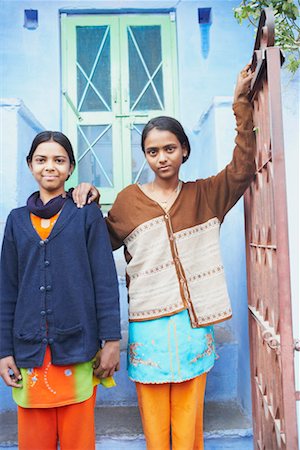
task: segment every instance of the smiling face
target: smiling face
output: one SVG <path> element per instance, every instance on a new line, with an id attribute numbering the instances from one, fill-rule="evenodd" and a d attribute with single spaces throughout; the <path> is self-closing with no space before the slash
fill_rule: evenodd
<path id="1" fill-rule="evenodd" d="M 64 148 L 59 143 L 51 141 L 41 143 L 37 146 L 33 154 L 31 162 L 28 163 L 30 169 L 35 179 L 39 185 L 41 199 L 45 202 L 65 192 L 64 186 L 65 182 L 72 172 L 73 166 L 70 162 L 68 154 Z"/>
<path id="2" fill-rule="evenodd" d="M 171 180 L 177 177 L 178 179 L 179 170 L 184 158 L 187 154 L 187 150 L 185 146 L 180 143 L 176 135 L 169 131 L 165 130 L 161 130 L 154 128 L 148 133 L 144 142 L 145 156 L 150 167 L 154 172 L 157 177 L 167 180 Z"/>

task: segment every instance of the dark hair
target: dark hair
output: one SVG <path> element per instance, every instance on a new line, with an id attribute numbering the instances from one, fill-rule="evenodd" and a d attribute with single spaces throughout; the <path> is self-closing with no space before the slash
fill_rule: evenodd
<path id="1" fill-rule="evenodd" d="M 56 131 L 42 131 L 36 135 L 33 141 L 29 152 L 26 158 L 27 163 L 31 162 L 34 153 L 39 144 L 46 142 L 56 142 L 64 148 L 68 155 L 71 164 L 75 167 L 75 163 L 76 164 L 72 146 L 68 138 L 63 133 Z"/>
<path id="2" fill-rule="evenodd" d="M 189 140 L 180 122 L 175 119 L 171 117 L 165 116 L 160 116 L 150 120 L 145 126 L 142 133 L 141 140 L 141 146 L 144 153 L 145 153 L 145 149 L 144 145 L 146 137 L 151 130 L 155 128 L 159 130 L 168 131 L 174 134 L 177 138 L 181 145 L 185 147 L 187 151 L 187 155 L 183 159 L 183 163 L 188 159 L 191 151 L 190 146 Z"/>

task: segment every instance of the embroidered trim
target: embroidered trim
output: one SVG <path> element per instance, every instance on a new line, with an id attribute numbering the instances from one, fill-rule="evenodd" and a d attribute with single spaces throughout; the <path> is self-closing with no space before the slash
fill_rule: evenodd
<path id="1" fill-rule="evenodd" d="M 170 313 L 175 313 L 179 312 L 183 310 L 182 305 L 177 305 L 177 309 L 172 307 L 175 305 L 170 305 L 164 308 L 140 312 L 130 312 L 129 317 L 129 321 L 135 321 L 150 320 L 166 316 Z M 197 317 L 197 321 L 191 321 L 191 327 L 196 328 L 206 326 L 220 322 L 227 319 L 231 318 L 232 314 L 231 308 L 230 307 L 225 310 L 214 314 L 210 314 L 205 316 L 201 316 Z"/>
<path id="2" fill-rule="evenodd" d="M 177 240 L 187 238 L 193 235 L 203 232 L 205 232 L 210 229 L 215 228 L 220 226 L 220 222 L 217 218 L 213 218 L 204 223 L 182 231 L 177 233 L 175 233 L 175 237 Z"/>
<path id="3" fill-rule="evenodd" d="M 44 382 L 47 388 L 51 393 L 56 394 L 57 392 L 53 389 L 51 387 L 48 381 L 48 372 L 52 364 L 50 363 L 52 362 L 49 362 L 46 367 L 44 373 Z"/>
<path id="4" fill-rule="evenodd" d="M 214 364 L 212 364 L 209 368 L 203 371 L 201 371 L 197 374 L 190 377 L 184 377 L 181 379 L 177 380 L 169 379 L 169 378 L 166 380 L 157 382 L 152 380 L 140 380 L 131 376 L 129 376 L 129 379 L 134 382 L 138 382 L 142 384 L 146 384 L 159 385 L 169 383 L 182 383 L 182 382 L 191 380 L 197 377 L 209 372 L 214 366 Z"/>
<path id="5" fill-rule="evenodd" d="M 164 218 L 161 216 L 144 223 L 139 226 L 127 236 L 124 240 L 125 245 L 126 245 L 130 242 L 131 242 L 141 234 L 146 231 L 154 228 L 159 226 L 164 223 L 165 223 Z"/>
<path id="6" fill-rule="evenodd" d="M 146 270 L 142 272 L 138 272 L 131 274 L 130 275 L 130 279 L 136 279 L 142 276 L 145 276 L 158 273 L 171 267 L 175 265 L 174 261 L 172 260 L 165 263 L 155 267 Z"/>
<path id="7" fill-rule="evenodd" d="M 35 385 L 38 381 L 38 373 L 33 369 L 35 368 L 31 368 L 27 370 L 28 379 L 30 387 L 34 387 Z"/>
<path id="8" fill-rule="evenodd" d="M 197 317 L 197 322 L 192 324 L 193 327 L 197 327 L 197 326 L 209 323 L 213 323 L 217 321 L 219 321 L 227 317 L 232 315 L 232 309 L 229 307 L 225 310 L 217 313 L 211 314 L 204 316 Z"/>
<path id="9" fill-rule="evenodd" d="M 189 282 L 193 282 L 201 279 L 205 279 L 213 276 L 217 274 L 217 275 L 224 272 L 224 266 L 221 264 L 218 265 L 210 269 L 205 272 L 202 272 L 189 277 L 187 280 Z"/>
<path id="10" fill-rule="evenodd" d="M 131 343 L 130 345 L 129 343 L 129 348 L 128 352 L 129 354 L 130 364 L 131 364 L 136 367 L 139 365 L 143 365 L 160 368 L 159 364 L 149 359 L 147 360 L 137 357 L 137 348 L 143 346 L 143 344 L 139 343 Z"/>
<path id="11" fill-rule="evenodd" d="M 190 362 L 190 364 L 193 363 L 197 362 L 198 360 L 203 358 L 206 356 L 211 356 L 214 352 L 215 354 L 215 345 L 213 337 L 211 333 L 208 333 L 206 336 L 207 347 L 205 351 L 195 356 Z"/>
<path id="12" fill-rule="evenodd" d="M 164 307 L 145 311 L 135 312 L 131 312 L 130 310 L 130 318 L 137 318 L 152 317 L 162 313 L 166 313 L 176 311 L 177 308 L 182 308 L 182 303 L 175 303 L 177 304 L 168 305 Z"/>

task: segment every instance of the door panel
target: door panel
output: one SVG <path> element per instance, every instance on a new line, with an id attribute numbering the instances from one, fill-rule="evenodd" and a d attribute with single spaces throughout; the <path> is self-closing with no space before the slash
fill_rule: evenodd
<path id="1" fill-rule="evenodd" d="M 125 69 L 122 78 L 122 110 L 126 116 L 122 130 L 122 137 L 125 144 L 123 155 L 124 181 L 125 185 L 138 182 L 144 183 L 152 179 L 151 172 L 144 159 L 139 143 L 142 130 L 144 126 L 151 118 L 162 115 L 169 115 L 173 116 L 177 114 L 176 102 L 177 84 L 177 65 L 175 31 L 175 23 L 171 21 L 171 16 L 165 15 L 132 16 L 128 15 L 122 17 L 120 36 L 122 44 L 121 58 L 121 66 Z"/>
<path id="2" fill-rule="evenodd" d="M 80 112 L 97 111 L 111 111 L 111 93 L 110 42 L 110 29 L 108 25 L 103 26 L 76 26 L 77 57 L 76 59 L 77 73 L 77 108 Z"/>
<path id="3" fill-rule="evenodd" d="M 92 180 L 93 184 L 106 188 L 114 186 L 114 176 L 112 154 L 111 150 L 112 146 L 112 128 L 111 124 L 105 124 L 103 125 L 78 125 L 77 129 L 78 131 L 78 151 L 77 160 L 79 168 L 79 174 L 78 181 Z"/>
<path id="4" fill-rule="evenodd" d="M 130 111 L 164 110 L 164 104 L 163 82 L 162 65 L 161 32 L 161 26 L 156 25 L 152 26 L 127 26 L 128 52 L 129 86 L 129 107 Z"/>
<path id="5" fill-rule="evenodd" d="M 132 183 L 138 182 L 142 184 L 147 183 L 151 178 L 151 170 L 146 162 L 144 155 L 141 150 L 141 135 L 144 125 L 142 124 L 133 124 L 130 131 L 131 135 L 131 147 L 132 157 L 131 162 L 132 166 L 131 169 Z"/>
<path id="6" fill-rule="evenodd" d="M 262 14 L 258 31 L 252 65 L 255 75 L 251 92 L 251 99 L 253 104 L 257 151 L 256 160 L 256 177 L 245 197 L 245 218 L 246 226 L 249 321 L 251 356 L 252 400 L 253 412 L 254 448 L 261 450 L 298 450 L 294 366 L 294 346 L 292 329 L 289 257 L 283 136 L 281 108 L 280 70 L 282 62 L 280 49 L 274 46 L 274 17 L 268 8 Z"/>

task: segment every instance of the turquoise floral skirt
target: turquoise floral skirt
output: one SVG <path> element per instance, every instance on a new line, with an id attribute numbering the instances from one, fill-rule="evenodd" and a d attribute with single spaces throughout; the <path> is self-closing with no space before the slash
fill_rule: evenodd
<path id="1" fill-rule="evenodd" d="M 152 320 L 140 322 L 130 322 L 129 327 L 128 356 L 128 371 L 130 379 L 137 382 L 146 383 L 159 383 L 182 382 L 191 379 L 208 371 L 213 367 L 216 357 L 213 326 L 209 326 L 200 328 L 192 328 L 190 322 L 187 309 L 181 312 L 170 316 Z"/>

